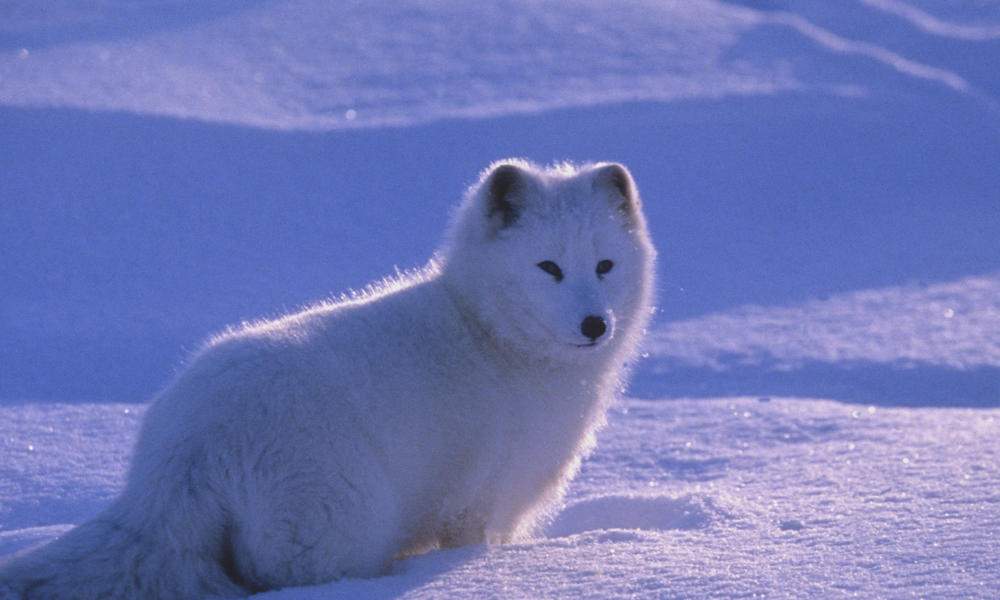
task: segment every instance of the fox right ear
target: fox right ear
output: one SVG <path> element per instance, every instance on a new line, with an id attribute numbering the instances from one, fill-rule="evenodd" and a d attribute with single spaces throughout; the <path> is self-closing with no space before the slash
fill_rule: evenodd
<path id="1" fill-rule="evenodd" d="M 638 193 L 632 177 L 628 170 L 622 165 L 617 163 L 604 163 L 599 165 L 595 171 L 593 183 L 594 189 L 602 189 L 610 193 L 613 201 L 620 212 L 628 217 L 633 216 L 640 208 L 640 202 Z"/>
<path id="2" fill-rule="evenodd" d="M 493 232 L 498 231 L 514 225 L 521 216 L 527 184 L 527 173 L 520 167 L 514 164 L 504 163 L 494 167 L 487 177 L 483 185 L 485 189 L 486 215 L 492 226 Z"/>

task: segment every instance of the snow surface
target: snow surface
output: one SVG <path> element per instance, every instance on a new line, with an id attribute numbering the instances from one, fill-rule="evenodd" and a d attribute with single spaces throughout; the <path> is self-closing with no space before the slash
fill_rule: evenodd
<path id="1" fill-rule="evenodd" d="M 551 523 L 529 543 L 436 552 L 398 562 L 390 576 L 260 595 L 274 598 L 521 597 L 664 598 L 737 597 L 992 598 L 1000 595 L 1000 69 L 1000 2 L 943 0 L 534 2 L 513 0 L 481 7 L 461 2 L 327 3 L 314 0 L 235 2 L 23 0 L 0 5 L 0 556 L 51 538 L 98 512 L 119 490 L 146 400 L 205 336 L 239 320 L 270 316 L 424 262 L 438 243 L 449 208 L 485 164 L 507 155 L 546 161 L 608 159 L 627 163 L 638 181 L 661 258 L 659 312 L 635 378 Z"/>

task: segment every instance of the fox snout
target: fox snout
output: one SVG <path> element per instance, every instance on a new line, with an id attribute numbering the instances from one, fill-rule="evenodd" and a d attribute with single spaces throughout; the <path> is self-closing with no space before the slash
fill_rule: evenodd
<path id="1" fill-rule="evenodd" d="M 613 337 L 615 330 L 615 318 L 613 312 L 608 311 L 603 314 L 589 314 L 582 319 L 579 324 L 579 333 L 585 340 L 584 346 L 592 346 L 607 341 Z"/>
<path id="2" fill-rule="evenodd" d="M 581 324 L 581 333 L 593 342 L 605 334 L 607 330 L 607 324 L 604 318 L 600 316 L 591 315 L 584 318 Z"/>

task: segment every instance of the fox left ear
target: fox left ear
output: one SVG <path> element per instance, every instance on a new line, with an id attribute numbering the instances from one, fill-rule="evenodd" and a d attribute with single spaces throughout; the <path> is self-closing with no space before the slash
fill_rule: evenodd
<path id="1" fill-rule="evenodd" d="M 487 176 L 483 185 L 485 189 L 487 218 L 494 233 L 507 228 L 517 223 L 521 216 L 524 207 L 525 197 L 528 190 L 530 176 L 526 171 L 523 165 L 508 162 L 496 164 Z"/>
<path id="2" fill-rule="evenodd" d="M 623 165 L 616 163 L 607 163 L 598 166 L 594 172 L 593 181 L 594 192 L 603 191 L 609 194 L 617 209 L 627 217 L 631 217 L 639 211 L 641 204 L 635 184 L 629 172 Z"/>

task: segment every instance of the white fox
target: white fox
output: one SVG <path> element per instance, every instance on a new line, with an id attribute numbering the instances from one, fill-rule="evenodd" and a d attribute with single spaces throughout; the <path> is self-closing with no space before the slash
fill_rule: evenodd
<path id="1" fill-rule="evenodd" d="M 157 398 L 144 419 L 124 492 L 106 511 L 48 545 L 0 566 L 0 597 L 30 599 L 161 599 L 241 596 L 265 590 L 383 574 L 394 559 L 435 548 L 475 543 L 500 543 L 525 537 L 564 491 L 624 379 L 650 315 L 655 256 L 633 179 L 619 164 L 561 165 L 545 169 L 517 159 L 493 164 L 470 189 L 455 214 L 444 245 L 424 269 L 377 285 L 366 293 L 323 304 L 277 320 L 246 325 L 212 338 Z"/>

